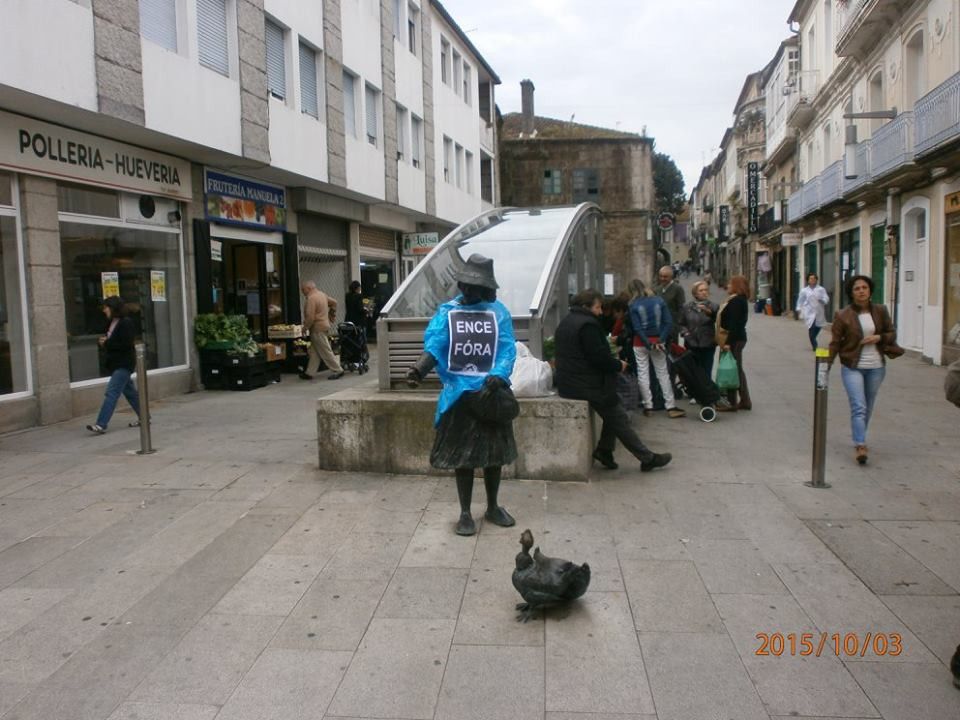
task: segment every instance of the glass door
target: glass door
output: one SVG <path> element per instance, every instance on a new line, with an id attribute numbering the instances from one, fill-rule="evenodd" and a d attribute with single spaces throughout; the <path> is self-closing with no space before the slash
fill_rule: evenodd
<path id="1" fill-rule="evenodd" d="M 217 252 L 211 263 L 211 278 L 213 297 L 213 312 L 246 316 L 254 339 L 263 343 L 267 338 L 267 327 L 271 324 L 282 323 L 284 316 L 284 282 L 282 247 L 278 246 L 227 239 L 213 238 L 210 243 L 218 243 Z"/>

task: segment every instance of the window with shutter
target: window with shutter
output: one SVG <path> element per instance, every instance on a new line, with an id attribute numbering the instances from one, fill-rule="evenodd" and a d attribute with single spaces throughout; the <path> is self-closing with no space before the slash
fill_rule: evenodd
<path id="1" fill-rule="evenodd" d="M 473 194 L 474 190 L 473 179 L 474 166 L 473 161 L 473 154 L 469 151 L 465 151 L 465 176 L 466 190 L 468 194 Z"/>
<path id="2" fill-rule="evenodd" d="M 419 44 L 417 39 L 419 34 L 419 11 L 415 5 L 409 3 L 408 8 L 408 14 L 407 29 L 408 35 L 407 42 L 409 51 L 415 55 L 417 54 L 417 48 Z"/>
<path id="3" fill-rule="evenodd" d="M 443 174 L 445 182 L 451 182 L 451 178 L 450 169 L 452 160 L 453 148 L 453 141 L 445 136 L 443 138 Z"/>
<path id="4" fill-rule="evenodd" d="M 225 76 L 229 76 L 228 32 L 227 23 L 227 0 L 197 0 L 197 16 L 198 50 L 200 64 Z"/>
<path id="5" fill-rule="evenodd" d="M 441 37 L 441 56 L 440 60 L 441 72 L 441 81 L 446 84 L 450 84 L 450 70 L 449 66 L 450 60 L 450 43 Z"/>
<path id="6" fill-rule="evenodd" d="M 265 33 L 268 92 L 280 100 L 285 100 L 286 96 L 285 40 L 285 34 L 283 29 L 268 18 L 265 23 Z"/>
<path id="7" fill-rule="evenodd" d="M 319 119 L 317 55 L 313 49 L 301 42 L 299 48 L 300 85 L 301 91 L 301 112 Z"/>
<path id="8" fill-rule="evenodd" d="M 456 143 L 455 148 L 455 184 L 457 188 L 462 187 L 463 161 L 463 147 Z"/>
<path id="9" fill-rule="evenodd" d="M 472 87 L 471 68 L 467 63 L 463 63 L 463 99 L 468 105 L 472 105 Z"/>
<path id="10" fill-rule="evenodd" d="M 177 31 L 176 0 L 140 0 L 139 6 L 140 12 L 140 30 L 143 37 L 169 50 L 176 52 L 178 48 Z"/>
<path id="11" fill-rule="evenodd" d="M 421 163 L 421 146 L 422 124 L 422 120 L 414 115 L 411 115 L 411 145 L 412 149 L 411 154 L 413 167 L 419 168 Z"/>
<path id="12" fill-rule="evenodd" d="M 394 0 L 394 36 L 399 39 L 402 38 L 403 20 L 403 13 L 405 2 L 405 0 Z"/>
<path id="13" fill-rule="evenodd" d="M 344 120 L 346 135 L 353 137 L 357 137 L 356 93 L 356 78 L 350 73 L 344 70 L 343 77 L 344 111 Z"/>
<path id="14" fill-rule="evenodd" d="M 404 160 L 406 156 L 406 123 L 407 113 L 406 109 L 397 104 L 396 113 L 397 151 L 397 156 L 398 160 Z"/>
<path id="15" fill-rule="evenodd" d="M 367 142 L 377 147 L 378 141 L 379 92 L 371 86 L 367 85 L 365 88 L 365 108 L 366 130 Z"/>
<path id="16" fill-rule="evenodd" d="M 462 76 L 462 57 L 456 50 L 452 50 L 452 87 L 455 93 L 459 93 L 461 88 Z"/>

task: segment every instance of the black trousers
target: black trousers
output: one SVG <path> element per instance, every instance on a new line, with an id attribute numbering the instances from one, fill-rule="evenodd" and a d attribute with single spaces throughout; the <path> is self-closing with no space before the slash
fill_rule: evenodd
<path id="1" fill-rule="evenodd" d="M 618 439 L 630 453 L 634 455 L 638 460 L 645 461 L 651 459 L 652 453 L 643 443 L 631 425 L 629 415 L 617 397 L 616 403 L 608 403 L 590 402 L 590 406 L 601 418 L 603 422 L 600 438 L 597 446 L 597 450 L 612 452 Z"/>

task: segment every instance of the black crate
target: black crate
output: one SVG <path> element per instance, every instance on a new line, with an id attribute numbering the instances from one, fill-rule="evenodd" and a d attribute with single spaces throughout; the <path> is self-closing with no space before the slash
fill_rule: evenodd
<path id="1" fill-rule="evenodd" d="M 241 368 L 252 368 L 266 365 L 266 358 L 264 353 L 261 352 L 252 357 L 245 355 L 226 355 L 224 365 L 228 368 L 232 369 Z"/>
<path id="2" fill-rule="evenodd" d="M 201 363 L 201 381 L 205 389 L 212 390 L 224 389 L 227 378 L 227 372 L 225 368 L 218 366 L 208 366 Z"/>
<path id="3" fill-rule="evenodd" d="M 248 391 L 263 387 L 267 384 L 267 373 L 265 367 L 239 367 L 235 368 L 229 368 L 226 373 L 226 377 L 225 388 L 230 390 L 243 391 Z"/>
<path id="4" fill-rule="evenodd" d="M 202 367 L 222 367 L 226 365 L 226 361 L 228 357 L 226 350 L 222 350 L 200 349 L 199 354 L 200 362 Z"/>

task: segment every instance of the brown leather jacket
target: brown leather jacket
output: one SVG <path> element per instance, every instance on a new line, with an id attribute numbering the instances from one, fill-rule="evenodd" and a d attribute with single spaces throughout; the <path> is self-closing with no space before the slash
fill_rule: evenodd
<path id="1" fill-rule="evenodd" d="M 863 334 L 859 319 L 859 314 L 855 307 L 851 305 L 836 313 L 832 322 L 832 339 L 829 346 L 831 365 L 838 354 L 842 365 L 851 368 L 856 368 L 859 362 Z M 876 345 L 885 364 L 886 360 L 884 352 L 886 347 L 896 344 L 896 331 L 886 306 L 871 303 L 870 310 L 877 333 L 882 338 Z"/>

